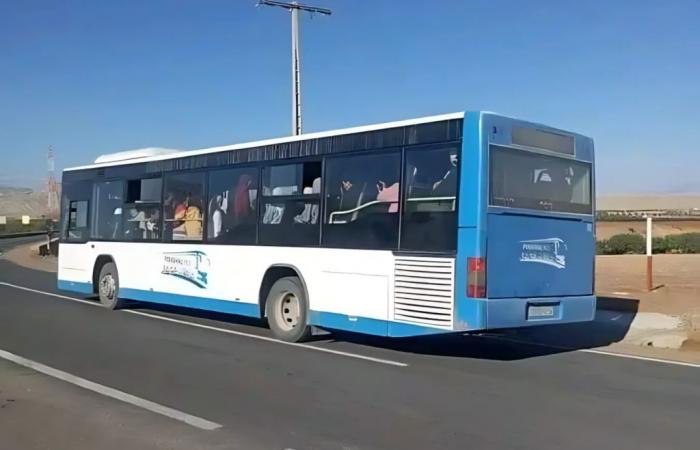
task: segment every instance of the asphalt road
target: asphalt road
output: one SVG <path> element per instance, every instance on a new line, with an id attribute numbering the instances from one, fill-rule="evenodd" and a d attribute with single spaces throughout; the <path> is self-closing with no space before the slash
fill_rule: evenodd
<path id="1" fill-rule="evenodd" d="M 141 305 L 132 310 L 149 315 L 110 311 L 42 293 L 56 292 L 54 274 L 24 269 L 0 259 L 0 281 L 41 291 L 31 292 L 0 284 L 0 349 L 83 378 L 222 425 L 215 431 L 204 431 L 75 387 L 65 393 L 64 382 L 44 380 L 46 396 L 57 402 L 62 395 L 78 396 L 66 414 L 112 410 L 119 427 L 103 439 L 117 439 L 120 433 L 129 437 L 129 448 L 392 449 L 695 449 L 700 448 L 700 369 L 572 351 L 481 336 L 448 336 L 403 340 L 378 339 L 346 334 L 320 336 L 307 348 L 254 338 L 271 336 L 258 322 L 222 315 Z M 51 419 L 30 423 L 33 438 L 52 431 Z M 25 381 L 19 375 L 10 382 L 0 376 L 0 404 L 4 388 L 19 390 Z M 560 327 L 561 340 L 571 340 L 571 334 L 585 332 L 585 328 Z M 0 434 L 13 433 L 8 424 L 0 408 Z M 92 435 L 89 441 L 93 447 L 109 448 L 99 444 L 102 435 Z M 59 407 L 52 417 L 62 421 Z M 558 333 L 548 330 L 549 339 L 555 339 Z"/>

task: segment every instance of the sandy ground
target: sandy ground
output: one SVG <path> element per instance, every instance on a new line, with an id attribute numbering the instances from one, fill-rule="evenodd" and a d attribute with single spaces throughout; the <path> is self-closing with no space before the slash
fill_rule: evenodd
<path id="1" fill-rule="evenodd" d="M 596 264 L 596 290 L 599 295 L 624 296 L 630 296 L 640 300 L 639 311 L 652 311 L 671 314 L 700 313 L 700 255 L 657 255 L 653 257 L 653 283 L 659 288 L 650 293 L 646 293 L 646 256 L 636 255 L 619 255 L 614 256 L 598 256 Z"/>
<path id="2" fill-rule="evenodd" d="M 22 245 L 12 248 L 1 256 L 9 260 L 18 265 L 32 269 L 56 273 L 57 271 L 57 258 L 52 256 L 42 257 L 38 255 L 38 247 L 40 243 L 34 243 Z"/>
<path id="3" fill-rule="evenodd" d="M 646 221 L 598 221 L 596 224 L 596 235 L 598 240 L 609 239 L 612 235 L 630 233 L 644 235 L 646 234 Z M 658 237 L 662 237 L 673 234 L 678 234 L 694 232 L 700 232 L 700 220 L 671 220 L 667 221 L 661 220 L 657 220 L 653 222 L 653 236 Z"/>

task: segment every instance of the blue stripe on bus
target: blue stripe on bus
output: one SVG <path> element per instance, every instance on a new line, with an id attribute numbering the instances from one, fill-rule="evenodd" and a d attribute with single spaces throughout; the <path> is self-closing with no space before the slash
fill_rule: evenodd
<path id="1" fill-rule="evenodd" d="M 78 282 L 58 279 L 57 284 L 58 289 L 63 290 L 70 291 L 87 294 L 93 294 L 93 287 L 92 283 Z"/>
<path id="2" fill-rule="evenodd" d="M 317 326 L 382 336 L 404 337 L 449 332 L 449 330 L 363 317 L 355 317 L 342 314 L 311 310 L 309 317 L 309 323 Z M 260 317 L 258 304 L 208 298 L 121 287 L 120 292 L 120 297 L 143 302 L 154 303 L 205 310 L 252 317 Z M 59 289 L 89 294 L 93 293 L 92 284 L 62 280 L 58 280 Z"/>
<path id="3" fill-rule="evenodd" d="M 175 294 L 128 288 L 119 288 L 120 297 L 146 302 L 154 303 L 219 312 L 260 318 L 259 305 L 255 303 L 246 303 L 228 300 L 221 300 L 203 297 Z"/>

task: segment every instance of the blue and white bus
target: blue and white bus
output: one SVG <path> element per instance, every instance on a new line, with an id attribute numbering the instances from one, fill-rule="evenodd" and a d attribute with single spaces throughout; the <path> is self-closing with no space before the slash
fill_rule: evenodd
<path id="1" fill-rule="evenodd" d="M 144 149 L 101 156 L 93 164 L 63 171 L 62 218 L 58 279 L 59 288 L 97 296 L 106 308 L 123 307 L 125 299 L 265 318 L 276 337 L 290 341 L 304 340 L 313 326 L 387 336 L 401 336 L 507 328 L 592 320 L 594 313 L 594 153 L 592 140 L 582 135 L 485 112 L 458 113 L 191 151 Z"/>

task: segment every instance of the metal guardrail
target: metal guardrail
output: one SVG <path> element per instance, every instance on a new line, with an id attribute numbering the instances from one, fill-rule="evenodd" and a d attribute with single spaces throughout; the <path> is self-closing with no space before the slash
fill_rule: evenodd
<path id="1" fill-rule="evenodd" d="M 11 233 L 4 234 L 0 234 L 0 239 L 4 239 L 15 238 L 23 237 L 47 235 L 47 231 L 33 231 L 29 232 Z"/>

